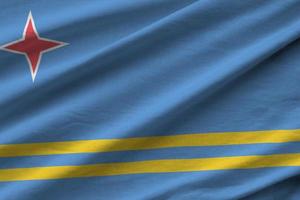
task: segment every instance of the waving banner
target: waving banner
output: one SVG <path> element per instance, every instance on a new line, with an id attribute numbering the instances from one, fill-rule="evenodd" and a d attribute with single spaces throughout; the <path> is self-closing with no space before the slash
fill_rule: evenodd
<path id="1" fill-rule="evenodd" d="M 11 0 L 0 2 L 0 199 L 7 200 L 84 200 L 141 200 L 160 199 L 184 200 L 283 199 L 300 200 L 300 11 L 300 0 L 275 0 L 271 1 L 257 0 L 151 0 L 50 0 Z"/>

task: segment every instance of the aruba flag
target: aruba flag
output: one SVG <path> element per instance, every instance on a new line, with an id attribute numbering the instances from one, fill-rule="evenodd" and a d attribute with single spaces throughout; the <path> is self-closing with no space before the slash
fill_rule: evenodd
<path id="1" fill-rule="evenodd" d="M 300 200 L 300 0 L 117 0 L 1 0 L 0 9 L 0 200 L 151 200 L 259 200 L 277 199 Z"/>

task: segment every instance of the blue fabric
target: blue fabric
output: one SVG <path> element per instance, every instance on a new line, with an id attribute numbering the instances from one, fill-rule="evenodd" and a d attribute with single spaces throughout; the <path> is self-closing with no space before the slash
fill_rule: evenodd
<path id="1" fill-rule="evenodd" d="M 68 43 L 69 45 L 44 54 L 34 84 L 32 81 L 27 61 L 23 56 L 0 50 L 0 144 L 10 144 L 95 139 L 103 139 L 169 135 L 176 134 L 239 131 L 290 129 L 300 129 L 300 0 L 241 0 L 108 0 L 32 1 L 11 0 L 0 2 L 0 46 L 21 38 L 28 14 L 31 10 L 40 36 Z M 295 200 L 300 199 L 300 167 L 265 168 L 267 169 L 233 170 L 129 175 L 53 180 L 0 182 L 0 199 L 10 200 L 57 199 L 181 199 L 288 199 Z M 299 143 L 260 144 L 208 147 L 188 147 L 154 150 L 130 151 L 90 154 L 79 154 L 0 158 L 0 169 L 42 166 L 57 166 L 162 159 L 197 158 L 272 154 L 281 153 L 300 153 Z"/>

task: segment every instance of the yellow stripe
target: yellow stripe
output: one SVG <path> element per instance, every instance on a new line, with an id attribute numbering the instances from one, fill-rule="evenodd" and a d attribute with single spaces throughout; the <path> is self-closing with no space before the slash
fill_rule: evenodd
<path id="1" fill-rule="evenodd" d="M 145 137 L 121 139 L 109 139 L 89 140 L 73 141 L 55 142 L 41 143 L 19 144 L 12 144 L 0 145 L 0 157 L 28 156 L 41 155 L 67 154 L 80 153 L 112 152 L 113 151 L 138 150 L 178 147 L 205 146 L 230 145 L 248 144 L 271 143 L 296 142 L 300 142 L 300 130 L 272 130 L 270 131 L 235 132 L 197 134 L 187 134 L 167 136 Z"/>
<path id="2" fill-rule="evenodd" d="M 64 179 L 69 178 L 89 177 L 100 176 L 107 176 L 131 174 L 158 173 L 181 172 L 188 172 L 212 170 L 248 169 L 255 168 L 283 167 L 294 166 L 300 166 L 300 154 L 279 154 L 275 155 L 246 156 L 230 157 L 211 158 L 189 159 L 165 160 L 157 160 L 132 162 L 101 164 L 76 166 L 35 167 L 33 168 L 0 169 L 0 181 L 12 181 L 35 180 Z"/>

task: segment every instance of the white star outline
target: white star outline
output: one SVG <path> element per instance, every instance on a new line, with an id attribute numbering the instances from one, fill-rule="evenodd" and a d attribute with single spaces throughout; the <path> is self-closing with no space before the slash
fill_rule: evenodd
<path id="1" fill-rule="evenodd" d="M 11 42 L 6 44 L 2 46 L 0 46 L 0 49 L 6 51 L 23 55 L 25 56 L 27 61 L 29 65 L 30 70 L 32 79 L 33 84 L 34 82 L 40 65 L 41 59 L 44 53 L 60 48 L 64 46 L 69 45 L 69 43 L 67 43 L 59 41 L 46 38 L 40 37 L 38 32 L 37 31 L 34 20 L 32 14 L 32 12 L 30 11 L 26 22 L 25 29 L 24 27 L 22 38 Z M 6 47 L 11 45 L 25 40 L 26 35 L 26 31 L 29 25 L 30 21 L 32 22 L 32 25 L 34 32 L 36 35 L 38 39 L 47 41 L 52 42 L 54 42 L 60 44 L 56 46 L 45 50 L 40 52 L 40 54 L 38 58 L 38 60 L 35 71 L 33 71 L 33 67 L 27 54 L 17 51 L 9 49 L 6 48 Z"/>

